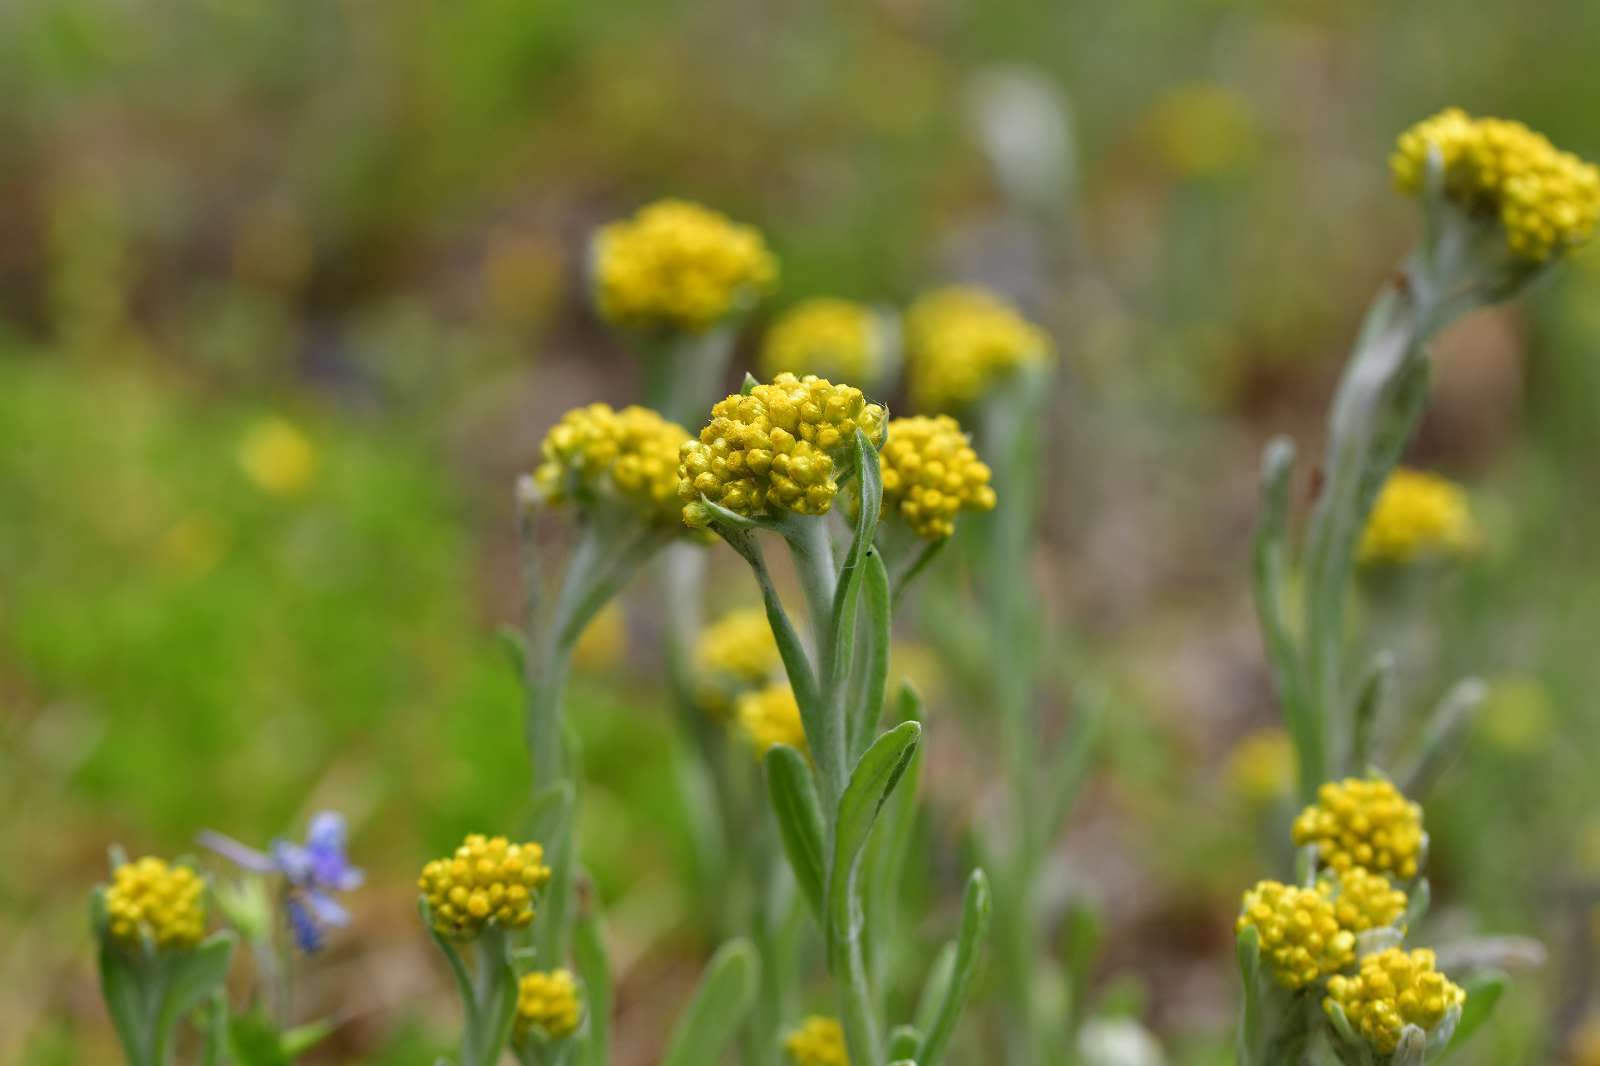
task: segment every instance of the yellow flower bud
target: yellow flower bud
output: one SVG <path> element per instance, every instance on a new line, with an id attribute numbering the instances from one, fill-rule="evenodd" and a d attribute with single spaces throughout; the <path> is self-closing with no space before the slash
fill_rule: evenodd
<path id="1" fill-rule="evenodd" d="M 547 883 L 551 872 L 543 863 L 543 848 L 537 843 L 512 844 L 505 838 L 471 834 L 451 857 L 431 861 L 423 868 L 418 884 L 432 911 L 435 929 L 440 935 L 462 940 L 474 939 L 491 921 L 507 928 L 522 928 L 531 922 L 534 915 L 530 894 Z"/>
<path id="2" fill-rule="evenodd" d="M 1290 989 L 1300 989 L 1353 963 L 1355 956 L 1355 933 L 1341 927 L 1332 904 L 1322 892 L 1264 880 L 1245 893 L 1236 926 L 1238 933 L 1254 926 L 1259 937 L 1260 957 L 1267 963 L 1277 981 Z"/>
<path id="3" fill-rule="evenodd" d="M 919 298 L 905 314 L 906 358 L 911 398 L 918 407 L 929 412 L 954 411 L 973 403 L 1003 379 L 1023 367 L 1048 361 L 1052 350 L 1046 335 L 988 290 L 971 286 L 954 286 L 936 290 Z"/>
<path id="4" fill-rule="evenodd" d="M 530 1029 L 538 1028 L 548 1039 L 560 1039 L 577 1030 L 581 1012 L 581 1004 L 575 979 L 572 973 L 564 968 L 550 971 L 530 972 L 522 977 L 519 982 L 516 1024 L 519 1032 L 525 1033 Z"/>
<path id="5" fill-rule="evenodd" d="M 954 533 L 954 518 L 961 511 L 987 511 L 994 507 L 996 499 L 988 467 L 980 461 L 958 423 L 947 415 L 898 418 L 890 422 L 888 438 L 881 452 L 884 514 L 904 520 L 920 537 L 939 540 Z"/>
<path id="6" fill-rule="evenodd" d="M 593 244 L 593 279 L 596 303 L 602 316 L 614 324 L 635 329 L 698 332 L 745 308 L 775 285 L 778 265 L 756 229 L 735 223 L 700 204 L 664 199 L 643 208 L 630 219 L 614 222 L 600 229 Z"/>
<path id="7" fill-rule="evenodd" d="M 1356 867 L 1338 875 L 1337 880 L 1320 882 L 1319 889 L 1333 904 L 1335 914 L 1341 928 L 1357 933 L 1391 925 L 1404 914 L 1408 902 L 1406 894 L 1382 876 Z"/>
<path id="8" fill-rule="evenodd" d="M 744 691 L 767 683 L 782 663 L 764 608 L 753 607 L 733 611 L 701 631 L 694 647 L 697 698 L 708 713 L 720 718 L 730 713 L 732 698 Z"/>
<path id="9" fill-rule="evenodd" d="M 1408 881 L 1417 876 L 1425 839 L 1420 805 L 1410 802 L 1389 782 L 1379 779 L 1368 780 L 1349 778 L 1341 782 L 1328 782 L 1320 787 L 1317 803 L 1304 809 L 1293 824 L 1293 840 L 1297 847 L 1315 843 L 1322 862 L 1342 874 L 1358 868 Z"/>
<path id="10" fill-rule="evenodd" d="M 769 378 L 785 372 L 864 382 L 876 381 L 883 375 L 886 354 L 884 333 L 871 306 L 836 298 L 819 298 L 802 302 L 784 313 L 766 332 L 761 353 L 761 371 Z"/>
<path id="11" fill-rule="evenodd" d="M 785 1035 L 783 1044 L 792 1066 L 849 1066 L 849 1058 L 842 1026 L 835 1018 L 814 1015 L 806 1018 L 802 1024 Z"/>
<path id="12" fill-rule="evenodd" d="M 197 945 L 204 933 L 204 882 L 194 870 L 153 857 L 144 858 L 118 866 L 105 893 L 105 902 L 108 930 L 112 938 L 130 947 L 137 947 L 147 940 L 160 949 L 183 950 Z"/>
<path id="13" fill-rule="evenodd" d="M 677 501 L 679 449 L 688 438 L 688 432 L 645 407 L 630 406 L 618 412 L 602 402 L 571 410 L 547 433 L 541 447 L 542 460 L 533 477 L 541 493 L 554 505 L 590 498 L 608 498 L 638 509 L 649 521 L 676 523 L 682 506 Z"/>
<path id="14" fill-rule="evenodd" d="M 1453 1009 L 1465 1004 L 1466 992 L 1435 970 L 1435 955 L 1431 950 L 1419 949 L 1407 952 L 1395 947 L 1362 958 L 1359 975 L 1330 977 L 1324 1006 L 1330 1013 L 1335 1005 L 1342 1009 L 1352 1028 L 1382 1054 L 1390 1054 L 1397 1048 L 1404 1026 L 1412 1024 L 1427 1032 L 1438 1026 Z"/>
<path id="15" fill-rule="evenodd" d="M 1463 557 L 1475 551 L 1481 539 L 1462 488 L 1437 475 L 1398 467 L 1379 492 L 1358 549 L 1358 560 L 1365 565 L 1382 564 L 1403 565 L 1430 558 Z"/>
<path id="16" fill-rule="evenodd" d="M 799 707 L 791 687 L 785 682 L 778 682 L 742 695 L 737 702 L 737 717 L 740 728 L 751 742 L 756 753 L 759 757 L 776 744 L 785 744 L 804 752 L 809 752 Z"/>

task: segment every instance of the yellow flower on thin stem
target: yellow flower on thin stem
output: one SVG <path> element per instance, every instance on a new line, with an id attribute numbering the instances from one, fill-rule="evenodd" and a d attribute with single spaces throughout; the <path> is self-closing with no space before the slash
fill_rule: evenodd
<path id="1" fill-rule="evenodd" d="M 914 302 L 905 314 L 905 348 L 911 398 L 916 407 L 931 413 L 956 411 L 973 403 L 1006 378 L 1027 367 L 1044 364 L 1051 356 L 1051 346 L 1045 334 L 992 292 L 977 286 L 952 286 L 930 292 Z"/>
<path id="2" fill-rule="evenodd" d="M 542 461 L 534 473 L 535 484 L 548 502 L 559 505 L 573 501 L 610 500 L 636 509 L 652 521 L 671 524 L 678 521 L 677 474 L 679 448 L 690 438 L 686 430 L 644 407 L 630 406 L 618 411 L 600 402 L 568 411 L 548 433 L 541 446 Z"/>
<path id="3" fill-rule="evenodd" d="M 607 224 L 596 234 L 591 252 L 596 304 L 602 316 L 615 325 L 636 329 L 699 332 L 748 307 L 776 284 L 777 264 L 757 229 L 735 223 L 719 213 L 695 203 L 668 199 L 649 204 L 631 218 Z"/>
<path id="4" fill-rule="evenodd" d="M 956 420 L 946 415 L 897 418 L 890 422 L 888 438 L 881 451 L 884 514 L 901 519 L 923 538 L 936 540 L 953 535 L 956 515 L 962 511 L 991 511 L 997 496 L 989 483 L 991 474 L 988 466 L 982 463 Z"/>
<path id="5" fill-rule="evenodd" d="M 849 1066 L 849 1058 L 842 1027 L 836 1018 L 814 1015 L 806 1018 L 801 1025 L 785 1035 L 783 1044 L 792 1066 Z"/>
<path id="6" fill-rule="evenodd" d="M 802 752 L 809 752 L 799 705 L 789 684 L 785 682 L 778 682 L 740 696 L 737 705 L 737 720 L 742 731 L 749 739 L 757 755 L 762 756 L 776 744 L 785 744 Z"/>
<path id="7" fill-rule="evenodd" d="M 1437 151 L 1443 167 L 1446 195 L 1468 212 L 1496 218 L 1502 226 L 1509 249 L 1520 258 L 1539 264 L 1589 240 L 1600 221 L 1600 168 L 1556 147 L 1544 136 L 1513 120 L 1476 118 L 1457 108 L 1449 108 L 1407 130 L 1399 139 L 1390 164 L 1397 185 L 1405 192 L 1418 193 L 1424 188 L 1429 151 Z"/>
<path id="8" fill-rule="evenodd" d="M 867 383 L 878 381 L 883 375 L 888 354 L 888 338 L 875 310 L 866 304 L 835 298 L 816 298 L 795 305 L 776 320 L 764 337 L 760 363 L 763 374 L 770 378 L 785 372 Z"/>
<path id="9" fill-rule="evenodd" d="M 519 980 L 516 1025 L 520 1034 L 536 1028 L 548 1039 L 557 1040 L 569 1035 L 577 1029 L 581 1014 L 581 1003 L 574 974 L 565 969 L 527 973 Z"/>
<path id="10" fill-rule="evenodd" d="M 867 402 L 859 389 L 808 375 L 802 379 L 786 372 L 746 393 L 729 396 L 713 407 L 710 420 L 697 437 L 684 444 L 680 454 L 678 494 L 683 503 L 683 520 L 693 528 L 708 525 L 711 513 L 700 503 L 704 498 L 744 517 L 770 516 L 786 511 L 810 516 L 828 512 L 838 491 L 839 458 L 858 428 L 875 444 L 882 438 L 885 415 L 881 406 Z"/>
<path id="11" fill-rule="evenodd" d="M 1384 780 L 1348 778 L 1340 782 L 1327 782 L 1319 790 L 1317 803 L 1304 809 L 1294 822 L 1292 834 L 1296 846 L 1315 844 L 1322 862 L 1342 874 L 1356 868 L 1397 877 L 1406 882 L 1418 875 L 1426 838 L 1423 831 L 1421 806 L 1407 800 L 1392 783 Z"/>
<path id="12" fill-rule="evenodd" d="M 172 865 L 154 856 L 118 865 L 104 896 L 108 931 L 114 939 L 129 947 L 136 947 L 147 941 L 162 949 L 182 950 L 195 946 L 204 935 L 204 882 L 194 870 L 182 865 Z"/>
<path id="13" fill-rule="evenodd" d="M 1253 926 L 1259 938 L 1260 952 L 1279 984 L 1296 990 L 1347 967 L 1355 958 L 1355 933 L 1341 927 L 1332 904 L 1323 893 L 1316 890 L 1287 885 L 1274 881 L 1262 881 L 1245 893 L 1236 926 L 1237 933 Z"/>
<path id="14" fill-rule="evenodd" d="M 443 936 L 461 940 L 475 939 L 491 922 L 509 930 L 529 925 L 534 917 L 533 894 L 549 880 L 552 871 L 543 863 L 544 849 L 537 842 L 511 843 L 503 835 L 491 838 L 472 833 L 451 856 L 427 863 L 417 883 L 431 910 L 435 930 Z"/>
<path id="15" fill-rule="evenodd" d="M 1358 560 L 1365 565 L 1405 565 L 1427 559 L 1465 557 L 1476 550 L 1481 540 L 1463 489 L 1441 476 L 1401 467 L 1394 471 L 1380 490 L 1358 548 Z"/>
<path id="16" fill-rule="evenodd" d="M 1362 958 L 1359 975 L 1330 977 L 1324 1008 L 1331 1014 L 1335 1006 L 1342 1010 L 1352 1028 L 1382 1055 L 1394 1053 L 1406 1025 L 1414 1025 L 1428 1034 L 1440 1025 L 1452 1011 L 1458 1011 L 1467 998 L 1464 991 L 1435 969 L 1435 953 L 1426 949 L 1408 951 L 1392 948 Z"/>

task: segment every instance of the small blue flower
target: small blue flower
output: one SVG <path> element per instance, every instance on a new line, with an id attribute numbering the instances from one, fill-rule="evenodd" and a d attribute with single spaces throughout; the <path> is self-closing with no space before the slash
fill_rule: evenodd
<path id="1" fill-rule="evenodd" d="M 349 925 L 349 913 L 330 893 L 352 891 L 363 883 L 363 872 L 349 862 L 345 849 L 347 831 L 343 817 L 334 811 L 323 811 L 312 818 L 304 844 L 281 839 L 274 840 L 269 853 L 258 851 L 222 834 L 207 830 L 198 835 L 201 844 L 245 869 L 262 875 L 279 874 L 285 878 L 288 918 L 298 946 L 306 953 L 316 952 L 324 943 L 324 929 Z"/>

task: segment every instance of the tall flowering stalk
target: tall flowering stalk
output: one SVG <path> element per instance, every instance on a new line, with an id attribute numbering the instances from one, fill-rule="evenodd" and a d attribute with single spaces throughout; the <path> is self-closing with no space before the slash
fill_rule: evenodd
<path id="1" fill-rule="evenodd" d="M 913 769 L 921 734 L 913 699 L 902 722 L 880 732 L 887 675 L 892 569 L 909 576 L 911 569 L 894 566 L 895 541 L 878 533 L 907 518 L 932 522 L 961 508 L 961 488 L 979 479 L 977 470 L 955 466 L 949 472 L 958 502 L 950 512 L 912 483 L 908 468 L 916 456 L 902 453 L 892 497 L 882 455 L 887 414 L 852 387 L 784 372 L 765 385 L 748 378 L 743 392 L 718 402 L 698 436 L 683 446 L 679 476 L 686 524 L 713 530 L 749 564 L 760 590 L 800 720 L 806 749 L 774 742 L 764 754 L 769 789 L 791 871 L 823 934 L 825 956 L 837 993 L 839 1030 L 850 1061 L 867 1064 L 907 1058 L 931 1066 L 942 1060 L 970 982 L 989 911 L 987 879 L 976 869 L 969 880 L 963 924 L 947 965 L 937 968 L 923 997 L 933 1005 L 926 1028 L 898 1027 L 892 1035 L 885 1024 L 883 995 L 869 964 L 870 924 L 883 916 L 870 908 L 866 849 L 879 814 Z M 761 534 L 776 534 L 788 550 L 805 602 L 810 640 L 803 639 L 768 567 Z M 836 544 L 830 516 L 852 510 L 847 536 Z M 830 1046 L 807 1037 L 790 1041 L 790 1051 Z M 915 428 L 906 435 L 915 452 Z M 970 452 L 952 451 L 970 464 Z"/>
<path id="2" fill-rule="evenodd" d="M 1281 437 L 1268 446 L 1263 465 L 1263 511 L 1255 539 L 1255 591 L 1266 647 L 1297 756 L 1301 797 L 1308 806 L 1292 827 L 1303 875 L 1297 889 L 1261 887 L 1247 896 L 1237 929 L 1245 992 L 1238 1047 L 1240 1066 L 1309 1062 L 1312 1047 L 1323 1040 L 1345 1066 L 1421 1066 L 1484 1020 L 1497 995 L 1498 976 L 1476 974 L 1480 990 L 1464 989 L 1437 972 L 1432 951 L 1401 951 L 1398 941 L 1426 909 L 1427 883 L 1418 879 L 1427 850 L 1420 809 L 1384 778 L 1328 780 L 1390 761 L 1373 743 L 1392 688 L 1395 658 L 1384 651 L 1356 686 L 1350 686 L 1345 609 L 1355 563 L 1405 563 L 1427 555 L 1463 553 L 1476 537 L 1467 511 L 1451 485 L 1396 468 L 1427 402 L 1430 338 L 1464 314 L 1514 297 L 1591 236 L 1600 220 L 1600 172 L 1519 124 L 1449 109 L 1402 134 L 1391 162 L 1397 185 L 1423 202 L 1424 238 L 1374 300 L 1333 400 L 1320 494 L 1312 514 L 1301 559 L 1303 614 L 1297 627 L 1289 622 L 1286 590 L 1293 566 L 1288 524 L 1293 445 Z M 1399 779 L 1409 791 L 1425 790 L 1458 746 L 1484 693 L 1480 682 L 1456 684 L 1432 714 Z M 1494 959 L 1481 943 L 1473 957 Z"/>

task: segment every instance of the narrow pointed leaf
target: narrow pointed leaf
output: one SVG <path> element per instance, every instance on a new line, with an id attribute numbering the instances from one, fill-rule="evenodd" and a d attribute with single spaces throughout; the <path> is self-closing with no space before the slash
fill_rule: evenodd
<path id="1" fill-rule="evenodd" d="M 915 722 L 906 722 L 883 734 L 861 757 L 839 802 L 827 895 L 826 927 L 830 946 L 856 937 L 860 914 L 860 901 L 857 886 L 860 858 L 879 812 L 899 781 L 916 750 L 922 728 Z"/>
<path id="2" fill-rule="evenodd" d="M 822 897 L 826 863 L 823 816 L 810 766 L 799 752 L 789 746 L 779 744 L 769 750 L 765 758 L 769 792 L 785 850 L 796 881 L 818 921 L 822 921 Z"/>
<path id="3" fill-rule="evenodd" d="M 946 1052 L 977 969 L 983 941 L 986 936 L 991 912 L 990 892 L 986 876 L 981 869 L 975 869 L 969 878 L 963 901 L 963 918 L 956 942 L 957 946 L 952 975 L 943 1000 L 916 1056 L 919 1066 L 937 1066 Z"/>
<path id="4" fill-rule="evenodd" d="M 747 939 L 740 938 L 727 943 L 713 956 L 691 1001 L 674 1028 L 660 1066 L 704 1066 L 717 1062 L 738 1031 L 754 1000 L 758 985 L 759 961 L 753 946 Z"/>
<path id="5" fill-rule="evenodd" d="M 585 1066 L 610 1066 L 611 1022 L 614 996 L 609 955 L 605 942 L 603 925 L 596 905 L 586 910 L 577 923 L 574 945 L 575 962 L 583 985 L 586 1020 L 586 1031 L 582 1059 Z"/>

